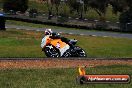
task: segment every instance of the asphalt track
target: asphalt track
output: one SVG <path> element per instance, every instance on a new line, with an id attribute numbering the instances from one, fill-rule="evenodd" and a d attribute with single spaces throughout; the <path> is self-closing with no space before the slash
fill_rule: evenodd
<path id="1" fill-rule="evenodd" d="M 95 36 L 108 37 L 123 38 L 127 38 L 132 39 L 132 34 L 126 33 L 112 32 L 97 31 L 83 30 L 69 30 L 55 29 L 51 29 L 55 32 L 65 33 L 72 34 L 77 34 L 82 35 Z M 19 29 L 32 30 L 39 31 L 43 31 L 46 29 L 44 28 L 37 28 L 33 27 L 23 26 L 12 25 L 6 24 L 6 28 L 15 28 L 19 30 Z"/>

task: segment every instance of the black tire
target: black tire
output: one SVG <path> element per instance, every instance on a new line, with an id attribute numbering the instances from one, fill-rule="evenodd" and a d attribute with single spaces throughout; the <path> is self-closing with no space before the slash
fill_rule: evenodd
<path id="1" fill-rule="evenodd" d="M 78 58 L 79 57 L 87 57 L 87 55 L 85 51 L 81 48 L 79 46 L 75 46 L 74 48 L 76 52 Z"/>
<path id="2" fill-rule="evenodd" d="M 63 55 L 62 57 L 69 58 L 67 57 L 71 57 L 71 54 L 69 48 Z"/>
<path id="3" fill-rule="evenodd" d="M 51 57 L 55 58 L 60 57 L 60 53 L 58 49 L 51 45 L 47 45 L 44 49 L 44 52 L 47 57 Z M 51 47 L 53 48 L 50 48 Z"/>

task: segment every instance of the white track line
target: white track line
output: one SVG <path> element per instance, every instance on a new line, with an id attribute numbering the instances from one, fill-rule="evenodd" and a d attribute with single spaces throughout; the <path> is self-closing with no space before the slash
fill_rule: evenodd
<path id="1" fill-rule="evenodd" d="M 98 35 L 92 35 L 90 36 L 96 37 Z"/>
<path id="2" fill-rule="evenodd" d="M 79 34 L 82 35 L 86 35 L 84 34 Z"/>
<path id="3" fill-rule="evenodd" d="M 72 33 L 67 33 L 70 34 L 74 34 Z"/>
<path id="4" fill-rule="evenodd" d="M 18 29 L 22 29 L 20 28 L 15 28 Z"/>
<path id="5" fill-rule="evenodd" d="M 105 37 L 110 37 L 108 36 L 102 36 Z"/>

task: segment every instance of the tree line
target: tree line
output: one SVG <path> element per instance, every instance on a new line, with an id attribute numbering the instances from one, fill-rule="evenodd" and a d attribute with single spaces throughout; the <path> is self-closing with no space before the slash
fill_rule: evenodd
<path id="1" fill-rule="evenodd" d="M 109 5 L 112 7 L 112 10 L 114 14 L 120 13 L 119 18 L 119 22 L 120 20 L 121 25 L 125 25 L 127 23 L 131 23 L 132 21 L 132 0 L 42 0 L 40 1 L 45 2 L 41 4 L 46 4 L 47 6 L 48 12 L 48 16 L 49 14 L 48 18 L 51 19 L 51 15 L 53 14 L 53 8 L 55 8 L 56 15 L 59 15 L 66 16 L 67 18 L 68 14 L 66 12 L 67 9 L 64 7 L 60 7 L 63 6 L 68 6 L 69 8 L 70 13 L 76 12 L 77 13 L 79 18 L 82 19 L 83 19 L 83 15 L 86 14 L 87 11 L 91 9 L 93 9 L 99 16 L 101 21 L 104 21 L 105 19 L 105 17 L 106 11 Z M 28 8 L 28 0 L 3 0 L 4 4 L 3 3 L 3 8 L 5 12 L 11 10 L 25 12 Z M 126 26 L 122 26 L 123 29 Z"/>

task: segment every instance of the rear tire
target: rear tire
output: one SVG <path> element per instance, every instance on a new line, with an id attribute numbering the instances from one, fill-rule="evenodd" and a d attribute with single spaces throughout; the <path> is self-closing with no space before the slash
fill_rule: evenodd
<path id="1" fill-rule="evenodd" d="M 69 48 L 63 55 L 62 57 L 69 58 L 67 57 L 71 57 L 71 54 Z"/>
<path id="2" fill-rule="evenodd" d="M 58 49 L 51 45 L 47 45 L 44 49 L 44 52 L 47 57 L 51 57 L 55 58 L 60 57 L 60 54 Z"/>

